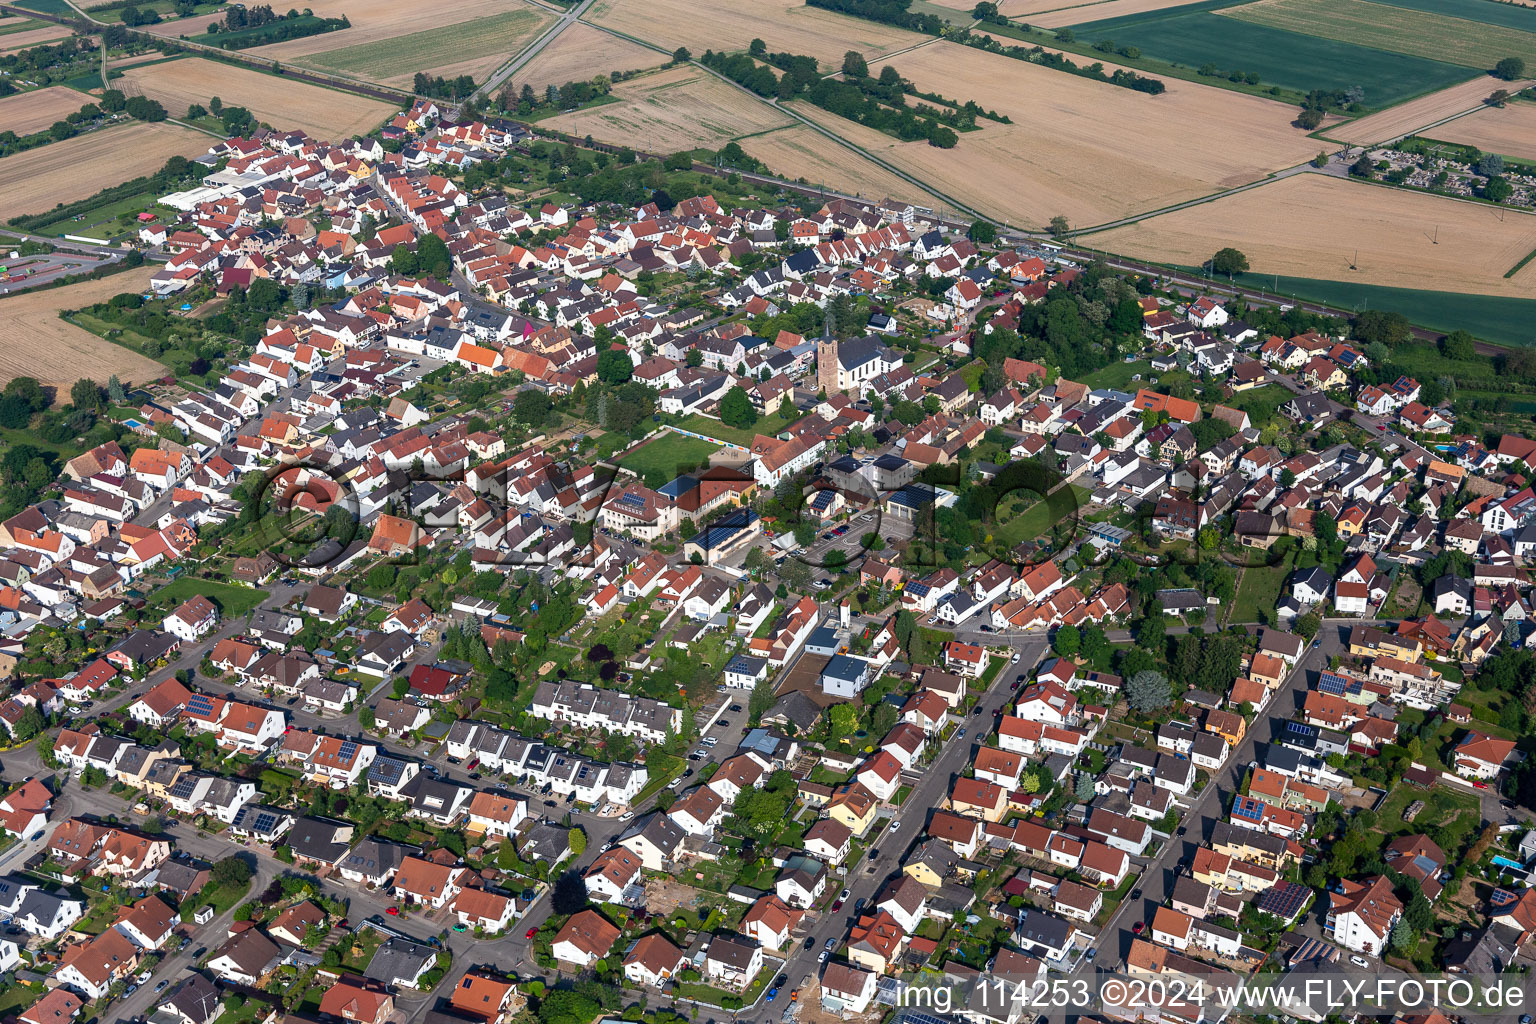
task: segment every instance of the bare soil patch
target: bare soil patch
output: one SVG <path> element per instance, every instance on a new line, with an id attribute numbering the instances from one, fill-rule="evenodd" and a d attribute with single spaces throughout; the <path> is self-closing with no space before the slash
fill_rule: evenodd
<path id="1" fill-rule="evenodd" d="M 1466 293 L 1536 298 L 1536 279 L 1504 278 L 1502 274 L 1536 247 L 1536 215 L 1305 172 L 1210 203 L 1090 236 L 1093 246 L 1124 255 L 1186 265 L 1200 264 L 1219 248 L 1230 245 L 1245 253 L 1254 272 Z"/>
<path id="2" fill-rule="evenodd" d="M 808 126 L 795 125 L 743 140 L 740 145 L 750 155 L 766 164 L 774 175 L 792 180 L 803 179 L 812 185 L 822 185 L 834 191 L 871 199 L 896 198 L 929 208 L 937 201 L 935 197 L 851 150 L 832 142 Z"/>
<path id="3" fill-rule="evenodd" d="M 182 115 L 191 103 L 205 104 L 217 94 L 226 104 L 245 106 L 260 120 L 282 130 L 300 129 L 321 139 L 332 140 L 370 131 L 396 110 L 394 105 L 294 80 L 198 58 L 189 58 L 126 70 L 122 80 L 132 83 L 144 96 L 160 101 L 173 114 Z"/>
<path id="4" fill-rule="evenodd" d="M 766 103 L 693 66 L 679 66 L 619 84 L 612 91 L 619 101 L 549 118 L 545 123 L 562 131 L 613 143 L 630 145 L 653 152 L 667 152 L 704 146 L 715 148 L 731 139 L 789 125 L 791 119 Z"/>
<path id="5" fill-rule="evenodd" d="M 1536 103 L 1524 102 L 1510 102 L 1503 108 L 1486 108 L 1438 127 L 1426 133 L 1430 137 L 1444 141 L 1472 145 L 1484 151 L 1536 162 Z"/>
<path id="6" fill-rule="evenodd" d="M 1012 118 L 1011 126 L 983 120 L 978 131 L 962 133 L 957 148 L 944 151 L 921 142 L 905 143 L 799 103 L 799 112 L 963 203 L 1012 226 L 1042 227 L 1059 214 L 1084 227 L 1192 199 L 1251 181 L 1314 156 L 1318 144 L 1290 125 L 1296 109 L 1276 102 L 1177 80 L 1167 80 L 1165 94 L 1153 96 L 941 40 L 892 58 L 889 63 L 923 90 L 962 100 L 972 98 Z"/>
<path id="7" fill-rule="evenodd" d="M 537 93 L 550 84 L 560 86 L 567 82 L 587 80 L 598 74 L 654 68 L 666 63 L 667 58 L 662 54 L 586 24 L 578 22 L 567 27 L 533 59 L 513 76 L 511 81 L 514 91 L 519 91 L 524 84 L 532 86 Z"/>
<path id="8" fill-rule="evenodd" d="M 53 86 L 0 99 L 0 125 L 22 136 L 37 132 L 77 111 L 91 100 L 84 94 L 63 86 Z"/>
<path id="9" fill-rule="evenodd" d="M 210 140 L 208 136 L 172 124 L 138 122 L 97 131 L 0 159 L 0 220 L 24 214 L 42 213 L 59 204 L 86 198 L 102 189 L 159 170 L 171 155 L 192 157 L 207 151 Z"/>
<path id="10" fill-rule="evenodd" d="M 1445 118 L 1476 107 L 1496 89 L 1506 85 L 1490 77 L 1476 79 L 1437 91 L 1369 116 L 1345 123 L 1325 132 L 1328 138 L 1355 145 L 1369 145 L 1382 143 L 1405 136 Z M 1507 86 L 1512 93 L 1529 86 L 1530 81 Z M 1441 137 L 1441 129 L 1429 133 L 1437 138 Z"/>
<path id="11" fill-rule="evenodd" d="M 59 318 L 59 310 L 74 309 L 105 300 L 117 294 L 144 290 L 157 267 L 147 266 L 108 277 L 49 290 L 24 292 L 0 299 L 0 321 L 7 324 L 10 341 L 0 348 L 0 383 L 18 376 L 35 376 L 43 385 L 54 385 L 63 390 L 79 378 L 88 377 L 103 384 L 115 373 L 124 384 L 147 382 L 167 372 L 162 364 L 105 340 Z"/>
<path id="12" fill-rule="evenodd" d="M 686 45 L 697 54 L 709 48 L 730 51 L 745 50 L 753 38 L 763 38 L 770 51 L 784 51 L 815 56 L 829 72 L 839 65 L 845 52 L 854 48 L 869 58 L 922 42 L 926 37 L 908 31 L 804 5 L 797 0 L 600 0 L 587 11 L 586 19 L 670 50 Z"/>

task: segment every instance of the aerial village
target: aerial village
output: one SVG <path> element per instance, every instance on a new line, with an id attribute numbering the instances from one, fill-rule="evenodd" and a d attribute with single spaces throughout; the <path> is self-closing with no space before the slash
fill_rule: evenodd
<path id="1" fill-rule="evenodd" d="M 331 144 L 291 132 L 226 139 L 197 161 L 207 174 L 139 235 L 164 261 L 147 295 L 120 296 L 100 315 L 176 322 L 192 305 L 222 300 L 228 350 L 189 373 L 122 389 L 118 436 L 61 463 L 0 526 L 0 668 L 4 674 L 0 873 L 2 1013 L 23 1024 L 115 1019 L 170 1024 L 311 1022 L 878 1021 L 908 1013 L 914 989 L 957 992 L 949 1016 L 979 1024 L 1024 1024 L 1036 1010 L 990 999 L 982 980 L 1124 975 L 1217 979 L 1345 964 L 1377 972 L 1494 971 L 1530 962 L 1536 930 L 1536 782 L 1526 724 L 1536 698 L 1530 570 L 1536 556 L 1536 440 L 1460 420 L 1445 384 L 1397 372 L 1391 320 L 1325 321 L 1295 309 L 1247 309 L 1064 257 L 1049 243 L 1014 250 L 912 205 L 803 194 L 723 204 L 686 166 L 635 167 L 616 152 L 587 175 L 635 198 L 514 197 L 485 171 L 565 155 L 517 125 L 459 123 L 422 101 L 372 137 Z M 1155 1020 L 1216 1024 L 1221 1006 L 1158 1006 Z M 1132 1005 L 1102 1010 L 1103 1019 L 1155 1019 Z"/>

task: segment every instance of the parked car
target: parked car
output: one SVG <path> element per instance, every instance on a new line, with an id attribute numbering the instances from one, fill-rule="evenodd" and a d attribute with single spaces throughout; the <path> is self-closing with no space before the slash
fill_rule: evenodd
<path id="1" fill-rule="evenodd" d="M 818 963 L 825 963 L 829 958 L 830 952 L 824 949 L 818 956 Z"/>
<path id="2" fill-rule="evenodd" d="M 1350 960 L 1351 964 L 1362 969 L 1370 969 L 1370 963 L 1362 957 L 1357 955 L 1351 955 Z"/>

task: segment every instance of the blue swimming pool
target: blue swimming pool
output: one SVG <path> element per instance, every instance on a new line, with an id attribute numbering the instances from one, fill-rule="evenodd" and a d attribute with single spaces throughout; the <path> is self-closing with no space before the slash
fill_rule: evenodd
<path id="1" fill-rule="evenodd" d="M 1515 870 L 1524 870 L 1524 865 L 1519 862 L 1501 855 L 1496 855 L 1491 858 L 1494 865 Z"/>

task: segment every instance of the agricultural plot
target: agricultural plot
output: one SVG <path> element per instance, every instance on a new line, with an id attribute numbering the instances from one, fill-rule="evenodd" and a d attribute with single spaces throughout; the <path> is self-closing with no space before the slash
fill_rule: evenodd
<path id="1" fill-rule="evenodd" d="M 184 114 L 191 103 L 206 104 L 215 94 L 228 104 L 245 106 L 257 119 L 282 130 L 300 129 L 320 139 L 337 139 L 370 131 L 397 109 L 394 105 L 298 81 L 199 58 L 190 58 L 128 69 L 113 83 L 161 102 L 172 114 Z"/>
<path id="2" fill-rule="evenodd" d="M 1106 40 L 1139 48 L 1145 55 L 1194 69 L 1213 63 L 1219 69 L 1257 73 L 1264 83 L 1303 92 L 1315 89 L 1363 89 L 1363 102 L 1371 108 L 1383 108 L 1424 93 L 1438 90 L 1473 77 L 1467 68 L 1450 63 L 1378 49 L 1224 15 L 1232 0 L 1209 0 L 1160 11 L 1090 21 L 1073 26 L 1079 40 L 1094 43 Z"/>
<path id="3" fill-rule="evenodd" d="M 1438 140 L 1475 146 L 1481 150 L 1536 163 L 1536 103 L 1524 102 L 1512 102 L 1501 108 L 1485 108 L 1436 128 L 1427 134 Z"/>
<path id="4" fill-rule="evenodd" d="M 591 135 L 600 141 L 633 146 L 654 152 L 667 152 L 701 147 L 718 148 L 727 140 L 787 126 L 791 119 L 764 102 L 692 66 L 680 66 L 616 85 L 611 94 L 620 101 L 548 118 L 545 124 L 577 136 Z"/>
<path id="5" fill-rule="evenodd" d="M 35 27 L 0 35 L 0 53 L 9 53 L 45 43 L 56 43 L 62 41 L 70 36 L 70 30 L 63 26 L 31 22 Z"/>
<path id="6" fill-rule="evenodd" d="M 65 388 L 84 375 L 104 384 L 115 373 L 124 384 L 146 382 L 165 374 L 166 367 L 125 347 L 118 346 L 59 318 L 59 312 L 101 302 L 117 294 L 144 290 L 157 267 L 147 266 L 104 278 L 58 288 L 24 292 L 0 299 L 0 316 L 8 327 L 9 342 L 0 348 L 0 383 L 21 375 L 34 376 L 43 384 Z"/>
<path id="7" fill-rule="evenodd" d="M 65 0 L 14 0 L 15 6 L 45 14 L 59 15 L 69 17 L 74 15 L 74 11 Z"/>
<path id="8" fill-rule="evenodd" d="M 1246 254 L 1257 281 L 1276 275 L 1401 287 L 1406 281 L 1418 289 L 1536 299 L 1536 277 L 1502 275 L 1536 247 L 1536 215 L 1305 172 L 1212 202 L 1089 236 L 1087 244 L 1119 254 L 1181 265 L 1200 265 L 1218 248 L 1231 245 Z"/>
<path id="9" fill-rule="evenodd" d="M 890 63 L 921 90 L 962 97 L 983 97 L 1015 122 L 1009 126 L 981 120 L 979 130 L 963 133 L 955 150 L 940 150 L 922 143 L 903 143 L 804 104 L 796 104 L 800 112 L 905 172 L 996 219 L 1016 226 L 1041 227 L 1059 213 L 1076 225 L 1093 225 L 1219 191 L 1301 162 L 1315 153 L 1317 144 L 1289 125 L 1295 108 L 1264 99 L 1170 79 L 1165 94 L 1153 96 L 940 40 L 890 59 Z M 1181 131 L 1178 125 L 1204 125 L 1202 132 Z"/>
<path id="10" fill-rule="evenodd" d="M 467 74 L 478 80 L 521 50 L 554 20 L 553 16 L 529 5 L 459 24 L 441 25 L 404 36 L 349 45 L 312 54 L 299 62 L 317 68 L 384 84 L 407 84 L 418 71 L 449 77 Z"/>
<path id="11" fill-rule="evenodd" d="M 544 87 L 551 84 L 559 86 L 567 82 L 588 80 L 597 74 L 656 68 L 669 59 L 661 53 L 577 21 L 569 26 L 510 79 L 515 93 L 526 83 L 541 95 Z"/>
<path id="12" fill-rule="evenodd" d="M 1032 26 L 1051 29 L 1082 23 L 1090 19 L 1095 20 L 1134 16 L 1189 5 L 1193 0 L 1097 0 L 1092 3 L 1067 7 L 1059 7 L 1055 4 L 1049 4 L 1053 9 L 1026 16 L 1021 13 L 1018 17 Z M 1043 8 L 1045 0 L 1039 0 Z"/>
<path id="13" fill-rule="evenodd" d="M 1326 138 L 1355 145 L 1371 145 L 1401 138 L 1414 133 L 1424 127 L 1480 106 L 1494 88 L 1506 85 L 1488 77 L 1481 77 L 1429 94 L 1380 112 L 1326 129 L 1323 134 Z M 1517 83 L 1509 86 L 1512 92 L 1529 83 Z M 1440 128 L 1431 133 L 1440 138 Z"/>
<path id="14" fill-rule="evenodd" d="M 849 149 L 831 142 L 810 127 L 797 125 L 761 134 L 742 141 L 741 146 L 749 155 L 763 162 L 774 175 L 793 180 L 801 179 L 837 192 L 871 199 L 896 198 L 922 206 L 932 206 L 936 200 L 931 194 Z"/>
<path id="15" fill-rule="evenodd" d="M 1219 11 L 1220 16 L 1297 33 L 1485 70 L 1490 69 L 1503 57 L 1515 56 L 1524 60 L 1528 66 L 1536 66 L 1536 12 L 1525 15 L 1531 31 L 1364 0 L 1258 0 Z"/>
<path id="16" fill-rule="evenodd" d="M 753 38 L 763 38 L 770 51 L 784 51 L 814 56 L 829 70 L 840 64 L 845 52 L 853 48 L 871 59 L 900 48 L 923 42 L 926 36 L 874 22 L 804 5 L 800 0 L 597 0 L 584 16 L 588 21 L 665 48 L 668 52 L 685 45 L 697 55 L 707 49 L 730 51 L 744 50 Z"/>
<path id="17" fill-rule="evenodd" d="M 206 38 L 208 25 L 224 21 L 224 13 L 220 11 L 157 23 L 146 27 L 147 32 L 169 38 L 185 38 L 196 41 Z"/>
<path id="18" fill-rule="evenodd" d="M 0 220 L 24 214 L 42 213 L 58 205 L 86 198 L 103 189 L 159 170 L 172 155 L 192 157 L 207 151 L 209 137 L 172 124 L 135 122 L 86 134 L 0 159 Z"/>
<path id="19" fill-rule="evenodd" d="M 0 125 L 23 136 L 37 132 L 75 112 L 91 100 L 80 92 L 61 86 L 54 86 L 43 89 L 14 95 L 0 99 Z"/>

